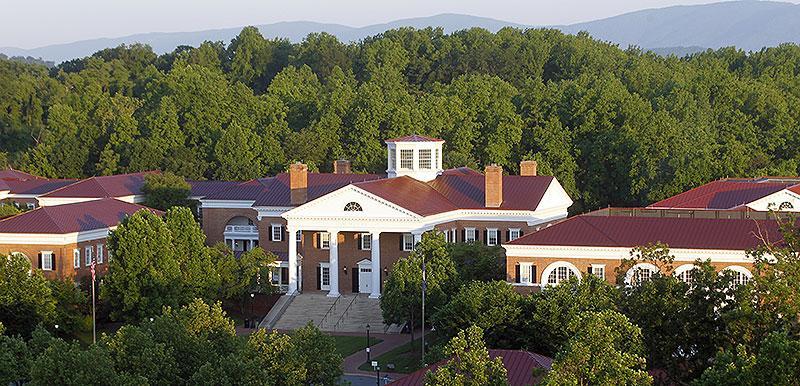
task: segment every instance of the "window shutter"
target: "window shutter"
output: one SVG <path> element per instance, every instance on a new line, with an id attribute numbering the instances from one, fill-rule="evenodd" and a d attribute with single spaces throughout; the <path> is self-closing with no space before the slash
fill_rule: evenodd
<path id="1" fill-rule="evenodd" d="M 465 242 L 466 242 L 467 238 L 466 240 L 466 229 L 462 229 L 462 241 Z"/>
<path id="2" fill-rule="evenodd" d="M 51 266 L 54 271 L 56 270 L 56 256 L 54 252 L 51 255 Z"/>
<path id="3" fill-rule="evenodd" d="M 363 234 L 358 234 L 357 237 L 357 248 L 358 250 L 362 250 L 363 242 Z"/>
<path id="4" fill-rule="evenodd" d="M 288 233 L 286 227 L 282 225 L 281 228 L 282 237 L 283 239 L 288 241 L 289 237 L 288 238 Z"/>
<path id="5" fill-rule="evenodd" d="M 537 268 L 534 264 L 531 268 L 531 281 L 534 283 L 538 282 L 537 281 L 538 276 L 537 275 Z"/>
<path id="6" fill-rule="evenodd" d="M 399 245 L 400 251 L 404 251 L 404 235 L 405 234 L 401 233 L 399 239 Z"/>
<path id="7" fill-rule="evenodd" d="M 38 253 L 38 268 L 41 269 L 42 269 L 43 265 L 42 260 L 42 252 Z"/>
<path id="8" fill-rule="evenodd" d="M 523 232 L 520 228 L 519 235 L 519 237 L 522 237 L 523 236 Z"/>
<path id="9" fill-rule="evenodd" d="M 506 233 L 506 236 L 505 241 L 510 241 L 510 229 L 507 229 L 505 233 Z"/>
<path id="10" fill-rule="evenodd" d="M 321 290 L 321 268 L 322 267 L 318 266 L 316 268 L 316 288 L 317 290 Z"/>
<path id="11" fill-rule="evenodd" d="M 313 247 L 316 249 L 320 249 L 321 245 L 320 240 L 320 234 L 321 233 L 317 232 L 312 235 L 313 243 Z"/>
<path id="12" fill-rule="evenodd" d="M 592 266 L 590 265 L 587 270 L 588 274 L 592 274 L 593 273 Z"/>
<path id="13" fill-rule="evenodd" d="M 520 264 L 516 264 L 515 267 L 515 281 L 516 283 L 520 283 L 521 281 L 521 268 Z"/>
<path id="14" fill-rule="evenodd" d="M 357 294 L 358 292 L 359 294 L 359 277 L 360 273 L 359 269 L 356 265 L 352 270 L 352 292 Z"/>
<path id="15" fill-rule="evenodd" d="M 488 244 L 488 230 L 484 230 L 484 242 L 487 246 Z"/>

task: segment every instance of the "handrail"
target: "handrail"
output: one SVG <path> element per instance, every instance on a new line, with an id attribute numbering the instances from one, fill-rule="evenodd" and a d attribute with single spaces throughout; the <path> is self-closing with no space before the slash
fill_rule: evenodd
<path id="1" fill-rule="evenodd" d="M 329 309 L 320 321 L 318 325 L 318 328 L 324 328 L 323 325 L 326 320 L 331 314 L 338 302 L 342 295 L 338 295 L 335 300 Z"/>
<path id="2" fill-rule="evenodd" d="M 335 331 L 339 327 L 345 316 L 358 297 L 358 294 L 354 294 L 353 298 L 350 302 L 345 310 L 342 314 L 337 322 L 334 326 L 333 330 Z"/>

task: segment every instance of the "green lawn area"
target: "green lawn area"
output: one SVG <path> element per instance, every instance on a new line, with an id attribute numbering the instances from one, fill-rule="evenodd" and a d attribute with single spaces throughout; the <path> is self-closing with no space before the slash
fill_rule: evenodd
<path id="1" fill-rule="evenodd" d="M 387 371 L 397 373 L 407 374 L 415 371 L 421 368 L 421 339 L 416 339 L 412 342 L 406 343 L 393 349 L 376 358 L 371 358 L 378 361 L 382 371 Z M 433 334 L 426 334 L 427 347 L 430 348 L 442 342 L 443 338 Z M 373 371 L 371 364 L 366 362 L 358 368 L 364 371 Z M 387 364 L 394 364 L 395 368 L 392 370 L 387 369 Z"/>
<path id="2" fill-rule="evenodd" d="M 343 358 L 347 357 L 366 348 L 366 336 L 333 336 L 334 340 L 335 340 L 336 350 Z M 374 346 L 384 340 L 373 337 L 370 337 L 370 346 Z"/>

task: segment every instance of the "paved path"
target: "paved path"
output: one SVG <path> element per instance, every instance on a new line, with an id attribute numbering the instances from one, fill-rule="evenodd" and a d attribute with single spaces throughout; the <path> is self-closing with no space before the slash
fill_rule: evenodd
<path id="1" fill-rule="evenodd" d="M 397 347 L 409 342 L 409 335 L 405 334 L 370 334 L 371 337 L 382 339 L 383 341 L 371 347 L 370 358 L 375 358 Z M 343 370 L 345 374 L 370 375 L 374 377 L 375 373 L 370 371 L 366 372 L 357 368 L 367 361 L 367 355 L 364 349 L 345 358 L 343 364 Z M 393 373 L 386 373 L 391 379 L 395 380 L 405 376 L 405 374 Z M 365 336 L 365 333 L 339 333 L 335 335 Z M 385 369 L 385 364 L 380 364 L 382 369 Z M 381 372 L 383 378 L 384 371 Z"/>

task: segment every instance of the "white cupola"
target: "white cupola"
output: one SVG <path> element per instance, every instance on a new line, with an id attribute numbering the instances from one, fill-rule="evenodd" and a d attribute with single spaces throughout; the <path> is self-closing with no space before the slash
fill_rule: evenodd
<path id="1" fill-rule="evenodd" d="M 388 166 L 386 171 L 389 178 L 400 176 L 409 176 L 418 180 L 427 182 L 433 180 L 443 171 L 442 164 L 442 148 L 444 140 L 417 135 L 411 135 L 387 140 L 386 141 L 388 157 L 387 164 Z"/>

